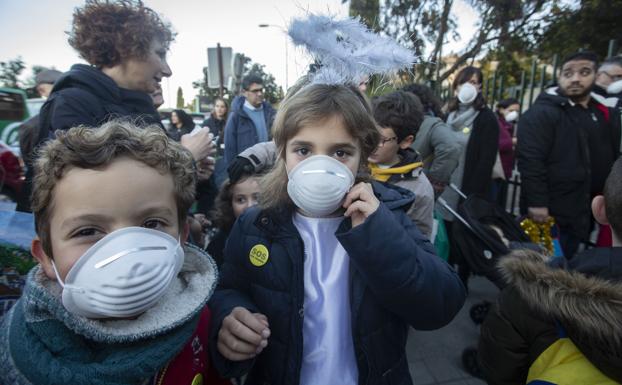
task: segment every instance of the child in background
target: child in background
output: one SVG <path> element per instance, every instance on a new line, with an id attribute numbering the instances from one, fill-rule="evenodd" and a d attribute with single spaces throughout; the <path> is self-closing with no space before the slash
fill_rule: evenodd
<path id="1" fill-rule="evenodd" d="M 213 221 L 217 228 L 217 232 L 210 241 L 206 251 L 213 257 L 219 267 L 221 266 L 223 261 L 225 244 L 231 230 L 235 221 L 246 209 L 258 204 L 260 191 L 259 184 L 259 175 L 252 173 L 241 173 L 236 181 L 226 180 L 223 184 L 215 202 L 215 209 L 213 215 Z"/>
<path id="2" fill-rule="evenodd" d="M 434 191 L 427 177 L 423 172 L 423 163 L 420 157 L 411 147 L 423 120 L 423 107 L 416 96 L 407 92 L 398 91 L 376 98 L 373 102 L 373 114 L 381 134 L 381 138 L 378 146 L 368 159 L 372 177 L 376 180 L 395 184 L 413 192 L 415 196 L 415 201 L 407 213 L 422 233 L 429 238 L 432 234 L 434 202 Z"/>
<path id="3" fill-rule="evenodd" d="M 163 384 L 196 383 L 224 383 L 209 369 L 206 340 L 211 315 L 206 305 L 218 278 L 215 265 L 208 255 L 195 248 L 183 246 L 188 234 L 186 214 L 194 200 L 195 174 L 190 153 L 168 138 L 158 125 L 140 129 L 129 123 L 111 121 L 98 128 L 77 127 L 57 134 L 57 138 L 45 145 L 36 164 L 32 205 L 38 237 L 32 241 L 32 254 L 40 264 L 29 272 L 23 296 L 3 319 L 0 335 L 0 384 L 142 384 L 153 383 Z"/>
<path id="4" fill-rule="evenodd" d="M 249 209 L 236 221 L 227 242 L 220 284 L 211 300 L 215 326 L 210 337 L 211 355 L 220 374 L 231 378 L 248 373 L 248 383 L 305 384 L 411 383 L 405 349 L 409 326 L 424 330 L 436 329 L 451 321 L 464 302 L 466 292 L 455 272 L 434 254 L 434 247 L 406 215 L 405 211 L 413 202 L 413 193 L 399 187 L 366 181 L 367 159 L 378 146 L 379 134 L 367 102 L 354 86 L 313 84 L 305 87 L 282 103 L 275 119 L 274 136 L 278 157 L 277 163 L 261 182 L 261 205 Z"/>

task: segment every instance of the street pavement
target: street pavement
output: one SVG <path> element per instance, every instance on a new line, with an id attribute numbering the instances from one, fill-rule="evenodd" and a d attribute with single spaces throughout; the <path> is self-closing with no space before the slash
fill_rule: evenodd
<path id="1" fill-rule="evenodd" d="M 471 306 L 484 300 L 494 302 L 499 290 L 489 281 L 482 277 L 472 277 L 469 282 L 469 295 L 464 306 L 454 320 L 444 328 L 434 331 L 419 331 L 411 330 L 407 345 L 407 354 L 411 375 L 415 385 L 486 385 L 484 381 L 471 376 L 463 369 L 461 361 L 462 351 L 468 347 L 476 347 L 479 335 L 479 326 L 472 321 L 469 315 Z"/>

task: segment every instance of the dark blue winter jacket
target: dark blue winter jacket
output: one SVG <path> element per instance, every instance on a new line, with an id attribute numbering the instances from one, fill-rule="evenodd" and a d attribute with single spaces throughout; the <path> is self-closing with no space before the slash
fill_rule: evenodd
<path id="1" fill-rule="evenodd" d="M 114 118 L 125 118 L 133 120 L 140 125 L 153 124 L 161 125 L 159 116 L 149 95 L 145 93 L 121 88 L 111 78 L 95 67 L 82 64 L 74 64 L 55 84 L 49 98 L 42 107 L 40 114 L 40 128 L 39 143 L 45 141 L 57 130 L 66 130 L 74 126 L 83 125 L 94 127 Z"/>
<path id="2" fill-rule="evenodd" d="M 225 161 L 227 165 L 240 153 L 246 149 L 258 143 L 259 141 L 255 125 L 251 119 L 243 108 L 246 98 L 241 95 L 232 101 L 231 110 L 225 128 Z M 263 102 L 263 110 L 269 137 L 271 138 L 271 128 L 276 112 L 269 103 Z"/>
<path id="3" fill-rule="evenodd" d="M 335 235 L 350 257 L 350 291 L 352 335 L 359 374 L 359 384 L 412 384 L 405 349 L 409 326 L 423 330 L 440 328 L 450 322 L 463 305 L 465 298 L 465 289 L 454 271 L 435 254 L 433 247 L 406 215 L 405 211 L 413 201 L 414 194 L 399 187 L 373 182 L 374 191 L 381 203 L 378 209 L 359 226 L 352 228 L 349 218 L 342 222 Z M 250 371 L 246 384 L 294 385 L 299 383 L 303 346 L 304 288 L 304 244 L 292 220 L 292 209 L 283 208 L 263 210 L 255 206 L 242 215 L 235 224 L 226 246 L 220 284 L 210 302 L 213 317 L 210 346 L 214 364 L 223 377 L 235 377 Z M 271 333 L 266 349 L 253 360 L 233 362 L 226 359 L 216 350 L 218 332 L 225 317 L 237 306 L 265 314 L 270 325 Z M 249 259 L 250 250 L 259 243 L 268 249 L 268 261 L 261 267 L 254 266 Z"/>

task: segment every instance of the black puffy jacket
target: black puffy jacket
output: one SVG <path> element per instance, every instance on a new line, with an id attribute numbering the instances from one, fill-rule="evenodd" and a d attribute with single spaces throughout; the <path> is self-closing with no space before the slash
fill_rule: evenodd
<path id="1" fill-rule="evenodd" d="M 424 330 L 440 328 L 450 322 L 463 305 L 465 298 L 465 290 L 460 280 L 451 268 L 435 254 L 433 246 L 404 213 L 413 201 L 413 194 L 398 187 L 373 182 L 374 191 L 381 203 L 378 209 L 359 226 L 352 228 L 349 218 L 342 222 L 335 235 L 350 257 L 350 295 L 353 342 L 358 367 L 360 384 L 412 384 L 405 349 L 409 326 Z M 293 222 L 291 209 L 265 210 L 254 207 L 245 212 L 234 225 L 227 242 L 219 286 L 211 299 L 210 306 L 213 312 L 210 346 L 214 365 L 223 377 L 237 377 L 251 370 L 246 384 L 294 385 L 299 382 L 303 348 L 304 286 L 303 282 L 304 262 L 304 244 Z M 218 333 L 224 318 L 237 306 L 265 314 L 270 324 L 271 334 L 267 348 L 254 360 L 235 362 L 226 360 L 216 349 Z M 267 264 L 256 268 L 249 260 L 249 252 L 257 244 L 265 245 L 269 251 Z"/>
<path id="2" fill-rule="evenodd" d="M 74 64 L 55 84 L 49 98 L 42 107 L 40 114 L 40 129 L 39 142 L 46 141 L 57 130 L 65 130 L 78 125 L 85 125 L 94 127 L 114 118 L 127 118 L 145 124 L 157 124 L 161 126 L 160 119 L 150 96 L 146 93 L 120 88 L 113 79 L 94 67 L 82 64 Z"/>
<path id="3" fill-rule="evenodd" d="M 611 121 L 610 109 L 592 100 L 589 109 L 571 103 L 568 98 L 558 95 L 554 88 L 540 94 L 533 106 L 522 116 L 518 124 L 517 164 L 521 177 L 521 211 L 526 214 L 528 207 L 548 207 L 550 215 L 554 217 L 559 225 L 570 229 L 575 236 L 585 239 L 588 235 L 590 223 L 590 201 L 596 186 L 592 186 L 592 181 L 602 184 L 618 154 L 618 148 L 620 141 L 620 132 Z M 600 152 L 595 156 L 591 152 L 596 149 Z M 592 164 L 594 159 L 598 159 L 599 165 Z M 593 170 L 599 174 L 594 179 Z"/>

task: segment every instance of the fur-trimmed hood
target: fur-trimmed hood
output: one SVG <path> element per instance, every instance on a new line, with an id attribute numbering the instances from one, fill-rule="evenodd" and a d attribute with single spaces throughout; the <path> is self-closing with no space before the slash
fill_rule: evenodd
<path id="1" fill-rule="evenodd" d="M 558 321 L 567 331 L 568 336 L 588 359 L 604 373 L 618 380 L 622 378 L 622 248 L 589 249 L 568 262 L 564 260 L 548 261 L 540 254 L 527 250 L 516 251 L 500 261 L 499 267 L 508 284 L 515 287 L 531 309 L 550 319 Z"/>

